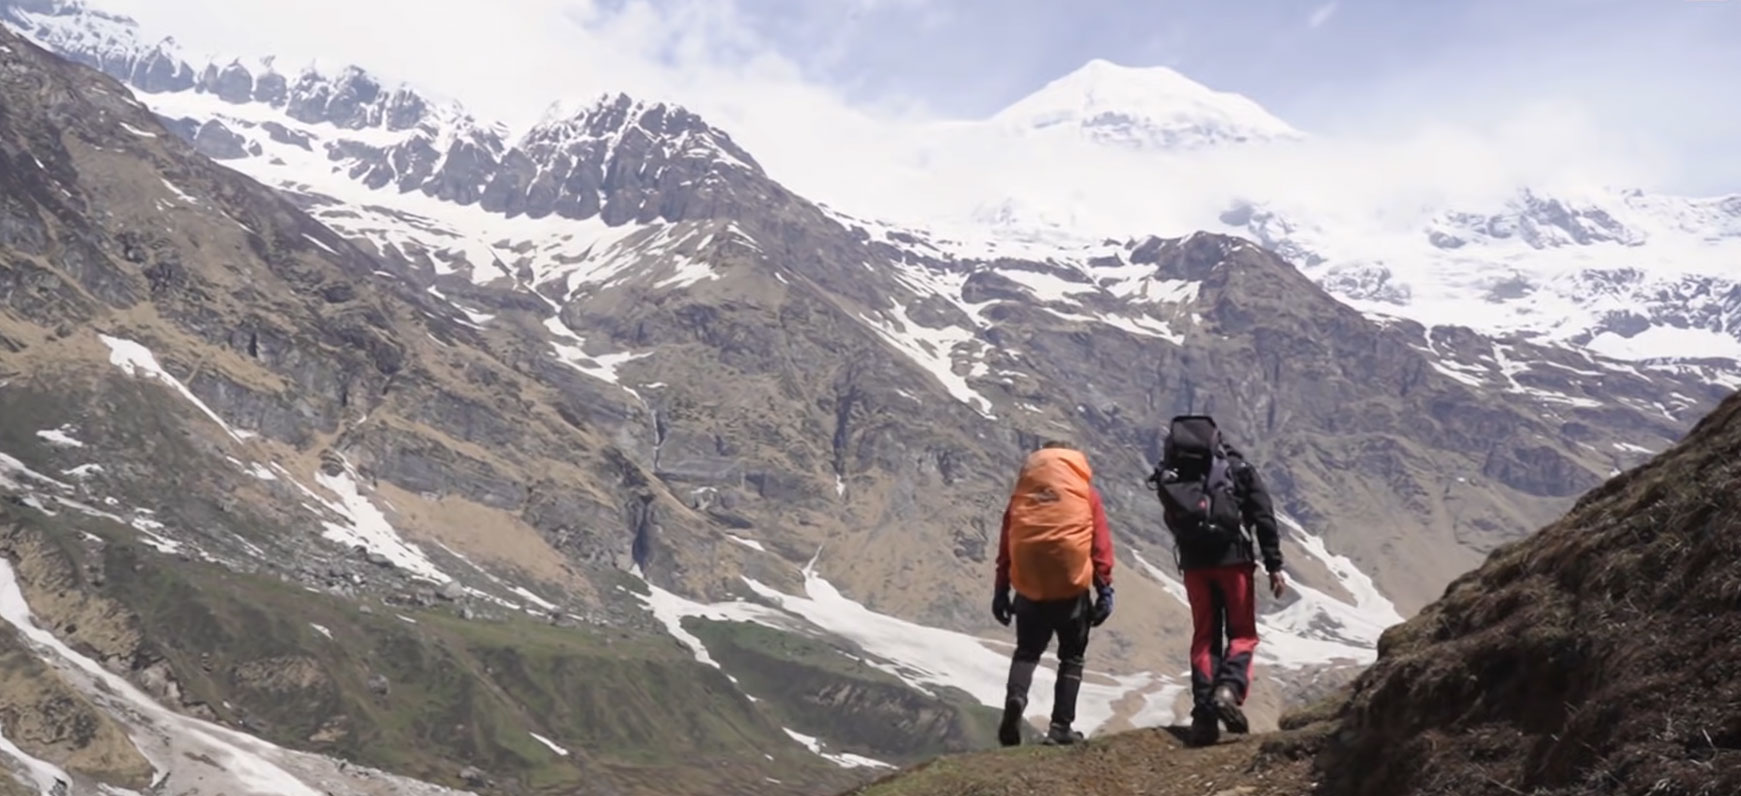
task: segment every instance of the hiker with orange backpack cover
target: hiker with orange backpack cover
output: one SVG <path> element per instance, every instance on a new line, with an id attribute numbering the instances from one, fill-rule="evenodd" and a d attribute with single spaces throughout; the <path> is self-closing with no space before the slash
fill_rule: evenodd
<path id="1" fill-rule="evenodd" d="M 1090 631 L 1108 620 L 1113 608 L 1112 572 L 1114 561 L 1109 528 L 1100 495 L 1092 484 L 1093 473 L 1084 454 L 1061 442 L 1049 442 L 1026 458 L 1004 512 L 996 568 L 992 615 L 1005 626 L 1016 621 L 1017 641 L 1010 668 L 999 740 L 1006 747 L 1021 743 L 1020 727 L 1034 671 L 1054 635 L 1058 640 L 1058 669 L 1051 720 L 1044 742 L 1049 745 L 1074 744 L 1084 737 L 1072 728 Z"/>
<path id="2" fill-rule="evenodd" d="M 1173 418 L 1161 460 L 1147 480 L 1162 504 L 1166 525 L 1173 535 L 1193 620 L 1193 635 L 1190 650 L 1193 701 L 1191 743 L 1198 746 L 1216 743 L 1222 722 L 1234 734 L 1246 734 L 1250 727 L 1242 709 L 1249 690 L 1254 655 L 1259 642 L 1256 623 L 1255 572 L 1260 557 L 1268 576 L 1270 592 L 1279 599 L 1284 592 L 1283 562 L 1271 499 L 1258 473 L 1237 450 L 1225 442 L 1213 418 L 1206 415 L 1183 415 Z"/>

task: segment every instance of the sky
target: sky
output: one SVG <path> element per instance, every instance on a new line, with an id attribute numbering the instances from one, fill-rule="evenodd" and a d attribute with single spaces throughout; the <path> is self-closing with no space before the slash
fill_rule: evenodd
<path id="1" fill-rule="evenodd" d="M 791 175 L 819 169 L 926 121 L 983 118 L 1095 57 L 1130 66 L 1165 65 L 1215 89 L 1245 94 L 1302 131 L 1350 142 L 1478 137 L 1501 158 L 1552 160 L 1555 166 L 1651 189 L 1701 195 L 1741 192 L 1741 0 L 1039 0 L 247 0 L 92 0 L 94 5 L 135 15 L 150 31 L 174 32 L 184 45 L 203 51 L 353 63 L 459 98 L 478 115 L 523 127 L 557 100 L 581 100 L 608 90 L 679 101 L 701 112 L 767 160 L 773 155 Z"/>

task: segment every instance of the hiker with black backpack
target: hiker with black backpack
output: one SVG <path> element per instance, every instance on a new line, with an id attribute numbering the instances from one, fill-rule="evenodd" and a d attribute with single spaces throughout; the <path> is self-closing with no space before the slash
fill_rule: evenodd
<path id="1" fill-rule="evenodd" d="M 1250 731 L 1242 708 L 1249 690 L 1253 658 L 1257 644 L 1255 568 L 1260 559 L 1267 573 L 1269 590 L 1279 599 L 1286 590 L 1279 536 L 1271 499 L 1257 471 L 1239 452 L 1225 442 L 1212 416 L 1183 415 L 1173 418 L 1160 461 L 1148 481 L 1162 504 L 1166 525 L 1175 538 L 1175 548 L 1193 618 L 1193 634 L 1190 651 L 1193 700 L 1191 744 L 1207 746 L 1219 740 L 1221 722 L 1234 735 Z"/>
<path id="2" fill-rule="evenodd" d="M 1002 746 L 1015 746 L 1021 742 L 1020 728 L 1033 674 L 1054 635 L 1058 640 L 1058 667 L 1051 718 L 1044 744 L 1067 745 L 1083 741 L 1083 735 L 1072 728 L 1091 628 L 1107 621 L 1113 608 L 1112 572 L 1114 560 L 1110 533 L 1101 497 L 1092 483 L 1092 471 L 1084 454 L 1061 442 L 1048 442 L 1025 459 L 1003 515 L 995 574 L 992 614 L 1005 627 L 1015 619 L 1017 642 L 1009 670 L 1004 711 L 998 734 Z"/>

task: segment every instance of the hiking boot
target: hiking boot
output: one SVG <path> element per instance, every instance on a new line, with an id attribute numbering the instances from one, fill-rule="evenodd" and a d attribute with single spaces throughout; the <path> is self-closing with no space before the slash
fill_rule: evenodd
<path id="1" fill-rule="evenodd" d="M 1207 712 L 1199 711 L 1194 713 L 1189 741 L 1189 745 L 1195 747 L 1210 746 L 1216 744 L 1219 740 L 1220 727 L 1214 714 Z"/>
<path id="2" fill-rule="evenodd" d="M 1053 723 L 1049 728 L 1043 744 L 1048 746 L 1063 745 L 1071 745 L 1083 742 L 1085 738 L 1081 732 L 1072 730 L 1070 727 Z"/>
<path id="3" fill-rule="evenodd" d="M 1248 721 L 1242 710 L 1237 696 L 1230 685 L 1221 685 L 1215 689 L 1213 696 L 1213 706 L 1216 714 L 1225 725 L 1229 732 L 1235 734 L 1246 734 L 1249 730 Z"/>
<path id="4" fill-rule="evenodd" d="M 1006 700 L 1003 716 L 998 731 L 998 739 L 1001 745 L 1005 747 L 1018 746 L 1021 742 L 1021 732 L 1022 714 L 1026 705 L 1026 700 L 1018 697 L 1011 697 Z"/>

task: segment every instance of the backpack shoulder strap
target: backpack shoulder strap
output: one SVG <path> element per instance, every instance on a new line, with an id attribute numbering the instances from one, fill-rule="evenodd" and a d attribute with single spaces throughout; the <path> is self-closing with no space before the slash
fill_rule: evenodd
<path id="1" fill-rule="evenodd" d="M 1234 479 L 1237 485 L 1242 489 L 1248 488 L 1253 467 L 1243 456 L 1239 451 L 1229 446 L 1223 445 L 1219 452 L 1219 456 L 1227 460 L 1229 473 Z"/>
<path id="2" fill-rule="evenodd" d="M 1223 480 L 1235 480 L 1236 472 L 1234 462 L 1224 455 L 1216 455 L 1211 461 L 1210 466 L 1205 474 L 1205 483 L 1212 486 Z"/>

